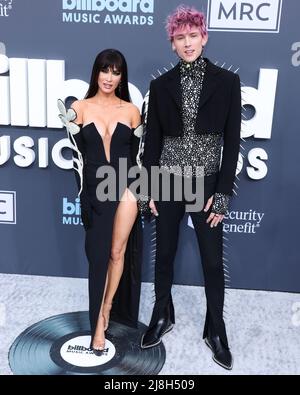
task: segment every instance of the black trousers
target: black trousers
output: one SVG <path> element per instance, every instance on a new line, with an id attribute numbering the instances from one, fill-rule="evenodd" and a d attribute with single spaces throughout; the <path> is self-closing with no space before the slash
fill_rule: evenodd
<path id="1" fill-rule="evenodd" d="M 206 212 L 202 211 L 194 213 L 190 213 L 197 237 L 201 257 L 204 276 L 207 305 L 206 319 L 203 336 L 206 337 L 209 329 L 214 334 L 219 335 L 225 346 L 228 347 L 225 325 L 223 318 L 224 289 L 223 253 L 222 230 L 222 223 L 212 228 L 206 221 L 211 211 Z M 173 281 L 173 268 L 178 242 L 178 238 L 180 222 L 185 214 L 186 201 L 165 201 L 159 200 L 156 204 L 159 214 L 156 220 L 156 244 L 155 288 L 156 300 L 150 326 L 154 325 L 170 305 L 173 309 L 171 293 L 171 289 Z M 217 175 L 204 177 L 204 205 L 210 196 L 214 194 L 217 180 Z"/>

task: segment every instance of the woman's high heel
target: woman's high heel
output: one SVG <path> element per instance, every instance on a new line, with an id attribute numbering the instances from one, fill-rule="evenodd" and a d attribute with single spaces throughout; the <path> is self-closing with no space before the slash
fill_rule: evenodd
<path id="1" fill-rule="evenodd" d="M 92 342 L 91 347 L 93 351 L 96 356 L 101 356 L 103 352 L 105 349 L 105 343 L 104 324 L 104 317 L 102 316 L 100 316 L 98 322 L 95 335 L 94 336 Z M 97 339 L 97 331 L 98 333 L 100 328 L 103 328 L 102 332 L 103 336 L 101 336 L 101 340 L 100 341 L 94 340 Z"/>
<path id="2" fill-rule="evenodd" d="M 108 328 L 109 324 L 110 312 L 112 307 L 112 303 L 105 303 L 104 301 L 102 309 L 102 315 L 104 319 L 104 330 L 105 332 Z"/>

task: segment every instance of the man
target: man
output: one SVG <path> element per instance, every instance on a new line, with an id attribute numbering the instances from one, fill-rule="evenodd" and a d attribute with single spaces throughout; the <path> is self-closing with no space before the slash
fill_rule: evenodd
<path id="1" fill-rule="evenodd" d="M 186 176 L 195 179 L 200 175 L 199 169 L 204 169 L 204 210 L 190 213 L 199 245 L 204 274 L 207 309 L 203 338 L 212 351 L 214 361 L 227 369 L 232 369 L 233 360 L 229 349 L 223 316 L 224 294 L 224 282 L 222 240 L 222 221 L 227 209 L 232 192 L 239 150 L 241 115 L 241 105 L 240 82 L 238 75 L 218 67 L 202 56 L 203 49 L 207 42 L 208 38 L 204 14 L 191 7 L 180 6 L 168 17 L 166 26 L 172 48 L 180 58 L 179 63 L 172 69 L 152 82 L 150 86 L 149 104 L 143 163 L 149 174 L 152 166 L 157 166 L 175 175 L 178 169 Z M 156 300 L 150 324 L 141 341 L 141 348 L 148 348 L 159 344 L 163 335 L 171 330 L 175 322 L 171 291 L 173 279 L 173 267 L 178 241 L 178 233 L 180 222 L 185 213 L 185 201 L 164 201 L 160 199 L 155 202 L 151 200 L 149 205 L 152 213 L 156 215 L 156 238 L 157 242 L 155 274 L 155 288 Z M 223 141 L 223 153 L 221 161 L 221 147 Z"/>

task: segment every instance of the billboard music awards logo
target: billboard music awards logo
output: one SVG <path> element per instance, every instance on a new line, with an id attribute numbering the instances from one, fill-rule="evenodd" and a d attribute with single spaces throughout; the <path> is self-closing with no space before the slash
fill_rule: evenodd
<path id="1" fill-rule="evenodd" d="M 63 197 L 63 201 L 62 210 L 63 214 L 62 219 L 62 224 L 65 225 L 83 225 L 81 219 L 81 217 L 80 198 L 76 198 L 74 202 L 69 201 L 67 197 Z"/>
<path id="2" fill-rule="evenodd" d="M 213 31 L 251 32 L 270 33 L 279 33 L 282 7 L 282 0 L 273 0 L 269 2 L 262 0 L 251 0 L 251 2 L 242 0 L 208 0 L 207 16 L 208 22 L 208 30 Z"/>
<path id="3" fill-rule="evenodd" d="M 153 25 L 154 0 L 62 0 L 62 21 L 68 23 L 91 23 L 117 25 Z"/>
<path id="4" fill-rule="evenodd" d="M 65 342 L 62 346 L 60 350 L 60 354 L 63 359 L 70 364 L 74 366 L 85 367 L 90 367 L 103 365 L 107 363 L 112 360 L 116 353 L 116 349 L 113 343 L 107 339 L 105 339 L 105 348 L 101 356 L 96 356 L 93 352 L 89 345 L 90 341 L 90 336 L 78 336 Z"/>
<path id="5" fill-rule="evenodd" d="M 11 9 L 12 11 L 12 6 L 13 0 L 0 0 L 0 17 L 8 17 L 10 13 Z"/>

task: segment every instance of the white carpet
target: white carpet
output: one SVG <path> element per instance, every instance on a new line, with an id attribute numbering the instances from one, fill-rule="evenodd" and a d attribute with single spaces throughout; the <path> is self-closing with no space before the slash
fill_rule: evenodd
<path id="1" fill-rule="evenodd" d="M 234 366 L 231 372 L 226 371 L 212 361 L 211 352 L 203 342 L 202 335 L 205 313 L 205 302 L 204 289 L 200 287 L 173 286 L 173 294 L 176 316 L 176 324 L 173 330 L 164 337 L 167 358 L 161 374 L 265 374 L 300 374 L 300 294 L 237 290 L 226 290 L 226 313 L 225 317 L 230 347 L 234 357 Z M 0 274 L 0 374 L 5 375 L 12 374 L 8 364 L 8 350 L 15 338 L 29 326 L 48 317 L 67 312 L 87 310 L 87 280 L 64 278 Z M 152 284 L 143 284 L 140 314 L 140 321 L 147 324 L 150 318 L 154 293 Z"/>

